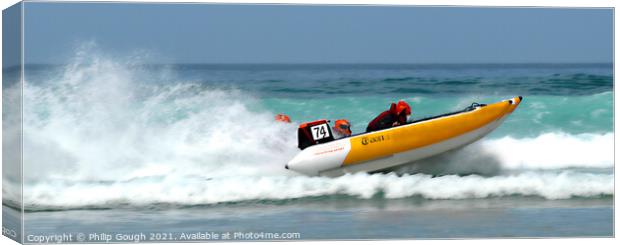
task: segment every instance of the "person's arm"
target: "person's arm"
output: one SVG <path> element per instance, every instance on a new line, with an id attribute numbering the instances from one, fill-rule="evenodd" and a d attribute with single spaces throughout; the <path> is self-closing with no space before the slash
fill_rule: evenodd
<path id="1" fill-rule="evenodd" d="M 394 126 L 405 125 L 407 122 L 407 117 L 405 112 L 404 111 L 399 115 L 398 115 L 393 125 Z"/>

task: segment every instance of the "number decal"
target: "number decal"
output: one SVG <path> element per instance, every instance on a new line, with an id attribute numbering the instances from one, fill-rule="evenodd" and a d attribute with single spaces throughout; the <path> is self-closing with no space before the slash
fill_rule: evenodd
<path id="1" fill-rule="evenodd" d="M 328 126 L 327 124 L 322 124 L 320 125 L 319 125 L 311 127 L 312 136 L 314 140 L 318 140 L 330 137 Z"/>

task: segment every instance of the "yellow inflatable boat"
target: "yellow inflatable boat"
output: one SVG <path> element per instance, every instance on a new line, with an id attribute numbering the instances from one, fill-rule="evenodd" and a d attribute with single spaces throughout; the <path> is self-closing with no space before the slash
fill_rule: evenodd
<path id="1" fill-rule="evenodd" d="M 303 149 L 285 167 L 291 170 L 308 175 L 339 176 L 347 173 L 364 172 L 373 172 L 405 164 L 465 146 L 483 137 L 499 126 L 507 116 L 511 114 L 520 104 L 522 96 L 487 105 L 475 103 L 461 111 L 446 114 L 411 122 L 407 124 L 383 130 L 355 135 L 345 138 L 334 140 L 332 133 L 327 120 L 320 120 L 300 125 L 298 131 L 299 148 Z"/>

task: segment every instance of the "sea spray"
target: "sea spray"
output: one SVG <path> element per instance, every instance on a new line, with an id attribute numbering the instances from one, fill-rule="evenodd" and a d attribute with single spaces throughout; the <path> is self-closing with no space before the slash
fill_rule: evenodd
<path id="1" fill-rule="evenodd" d="M 356 174 L 333 178 L 303 176 L 284 169 L 283 165 L 296 154 L 296 123 L 321 118 L 333 119 L 346 118 L 352 121 L 354 132 L 360 132 L 368 121 L 395 99 L 404 98 L 413 103 L 414 116 L 422 117 L 459 109 L 471 102 L 493 102 L 506 96 L 465 94 L 458 96 L 378 93 L 367 95 L 351 95 L 332 89 L 338 96 L 306 98 L 308 91 L 302 92 L 300 98 L 281 96 L 281 86 L 293 86 L 300 75 L 290 70 L 253 72 L 200 70 L 200 78 L 186 78 L 189 71 L 172 67 L 143 68 L 132 58 L 113 58 L 88 50 L 79 52 L 71 64 L 27 77 L 24 89 L 24 151 L 25 207 L 29 210 L 146 206 L 163 204 L 197 205 L 258 200 L 282 200 L 330 195 L 345 195 L 360 198 L 404 198 L 416 196 L 432 199 L 455 199 L 521 195 L 557 199 L 576 197 L 594 198 L 613 194 L 613 168 L 612 92 L 575 95 L 525 95 L 525 102 L 497 131 L 473 145 L 385 174 Z M 292 77 L 291 81 L 264 82 L 253 80 L 254 76 L 272 78 L 283 74 Z M 273 117 L 277 112 L 292 115 L 293 124 L 275 123 Z M 224 81 L 234 73 L 249 81 L 229 84 Z M 3 193 L 5 199 L 18 198 L 14 193 Z M 416 83 L 417 78 L 397 82 Z M 329 70 L 320 76 L 332 76 Z M 373 77 L 382 74 L 373 70 Z M 571 109 L 582 111 L 564 112 Z"/>
<path id="2" fill-rule="evenodd" d="M 246 106 L 257 102 L 255 98 L 234 90 L 223 90 L 206 87 L 190 82 L 183 82 L 164 85 L 137 80 L 140 74 L 120 64 L 98 58 L 84 64 L 67 66 L 69 71 L 42 85 L 26 84 L 24 98 L 24 152 L 37 152 L 24 156 L 25 177 L 30 183 L 50 179 L 91 180 L 121 180 L 158 175 L 198 175 L 208 177 L 214 176 L 267 174 L 274 171 L 280 174 L 286 174 L 281 166 L 295 153 L 295 138 L 293 125 L 273 123 L 273 114 L 265 110 L 253 112 Z"/>

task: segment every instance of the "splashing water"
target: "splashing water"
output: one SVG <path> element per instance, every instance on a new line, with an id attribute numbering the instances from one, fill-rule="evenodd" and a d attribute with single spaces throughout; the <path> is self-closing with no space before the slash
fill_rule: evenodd
<path id="1" fill-rule="evenodd" d="M 294 124 L 276 123 L 273 118 L 288 103 L 296 106 L 291 111 L 302 110 L 294 120 L 305 119 L 306 113 L 327 111 L 335 115 L 339 108 L 317 102 L 265 97 L 225 83 L 219 86 L 198 80 L 184 79 L 172 67 L 156 71 L 135 65 L 141 61 L 111 58 L 88 49 L 79 51 L 71 63 L 63 67 L 47 70 L 44 74 L 27 76 L 24 88 L 24 201 L 27 209 L 102 207 L 121 205 L 148 205 L 163 203 L 190 205 L 265 199 L 278 200 L 327 195 L 349 195 L 361 198 L 371 198 L 380 195 L 386 198 L 400 198 L 416 196 L 433 199 L 481 198 L 512 195 L 533 195 L 553 199 L 577 197 L 594 197 L 613 194 L 613 174 L 607 170 L 613 166 L 613 133 L 583 133 L 545 132 L 529 137 L 516 137 L 509 135 L 485 139 L 463 149 L 394 170 L 399 174 L 358 174 L 332 178 L 302 176 L 284 169 L 283 165 L 298 152 Z M 379 110 L 365 108 L 365 98 L 345 97 L 359 115 L 371 115 Z M 353 118 L 353 124 L 363 128 L 366 118 Z M 599 116 L 607 112 L 599 110 L 591 112 Z M 586 168 L 582 172 L 571 168 Z M 12 193 L 4 193 L 8 200 Z M 426 101 L 417 96 L 416 101 Z"/>

